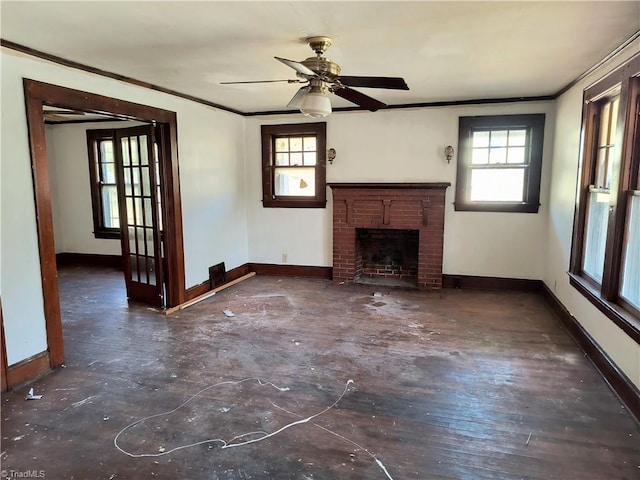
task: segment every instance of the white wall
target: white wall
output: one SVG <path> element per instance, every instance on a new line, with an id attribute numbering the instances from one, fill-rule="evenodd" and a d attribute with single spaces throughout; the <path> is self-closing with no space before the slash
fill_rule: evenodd
<path id="1" fill-rule="evenodd" d="M 79 123 L 71 124 L 50 124 L 45 126 L 55 238 L 56 253 L 82 253 L 112 255 L 121 255 L 121 244 L 119 239 L 101 239 L 94 236 L 92 205 L 89 174 L 89 167 L 86 130 L 95 129 L 124 128 L 141 124 L 138 122 L 120 122 Z"/>
<path id="2" fill-rule="evenodd" d="M 27 78 L 153 106 L 177 112 L 178 146 L 184 233 L 186 288 L 207 280 L 209 266 L 224 260 L 228 269 L 248 262 L 247 229 L 244 200 L 244 123 L 242 117 L 148 89 L 53 64 L 2 48 L 1 169 L 1 210 L 0 233 L 1 243 L 0 282 L 8 361 L 11 365 L 47 349 L 41 286 L 36 222 L 22 79 Z"/>
<path id="3" fill-rule="evenodd" d="M 640 346 L 597 309 L 571 286 L 566 272 L 569 268 L 573 222 L 577 188 L 583 90 L 629 58 L 640 50 L 640 41 L 636 41 L 603 67 L 573 87 L 557 100 L 556 129 L 553 151 L 553 164 L 550 193 L 550 210 L 547 246 L 545 282 L 572 314 L 634 384 L 640 388 Z"/>
<path id="4" fill-rule="evenodd" d="M 548 209 L 548 192 L 554 125 L 554 102 L 531 102 L 511 104 L 410 109 L 370 112 L 351 112 L 335 113 L 327 118 L 327 148 L 335 148 L 338 156 L 332 165 L 327 164 L 327 182 L 449 182 L 445 220 L 444 273 L 536 279 L 543 279 Z M 541 205 L 539 214 L 506 213 L 456 212 L 453 206 L 456 176 L 456 157 L 448 165 L 444 157 L 444 148 L 451 143 L 457 151 L 458 131 L 458 118 L 462 116 L 516 114 L 521 113 L 546 113 L 542 178 Z M 247 119 L 246 140 L 247 201 L 249 230 L 249 256 L 253 262 L 282 263 L 282 253 L 288 254 L 288 264 L 332 266 L 332 214 L 331 191 L 327 191 L 329 201 L 326 209 L 297 209 L 263 208 L 261 201 L 261 171 L 260 128 L 262 124 L 292 123 L 304 121 L 301 115 Z"/>

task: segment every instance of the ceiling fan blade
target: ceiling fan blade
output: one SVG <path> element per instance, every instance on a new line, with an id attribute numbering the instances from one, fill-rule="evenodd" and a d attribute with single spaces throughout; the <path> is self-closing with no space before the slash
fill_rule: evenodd
<path id="1" fill-rule="evenodd" d="M 294 80 L 290 79 L 286 79 L 284 80 L 268 80 L 246 81 L 237 81 L 221 82 L 219 83 L 223 85 L 228 84 L 243 84 L 264 83 L 274 83 L 278 82 L 297 83 L 301 83 L 302 81 L 303 80 L 296 79 Z"/>
<path id="2" fill-rule="evenodd" d="M 316 73 L 312 70 L 307 67 L 302 63 L 286 59 L 279 57 L 274 57 L 274 58 L 295 70 L 300 74 L 305 77 L 317 77 Z"/>
<path id="3" fill-rule="evenodd" d="M 346 86 L 357 87 L 380 88 L 388 89 L 409 90 L 409 88 L 403 78 L 397 77 L 382 77 L 360 76 L 339 76 L 337 81 Z"/>
<path id="4" fill-rule="evenodd" d="M 302 101 L 310 89 L 311 88 L 307 85 L 300 88 L 292 98 L 287 105 L 287 107 L 298 108 L 299 108 L 302 102 Z"/>
<path id="5" fill-rule="evenodd" d="M 371 111 L 376 111 L 387 106 L 387 105 L 382 102 L 360 92 L 346 87 L 333 90 L 333 93 L 347 100 Z"/>

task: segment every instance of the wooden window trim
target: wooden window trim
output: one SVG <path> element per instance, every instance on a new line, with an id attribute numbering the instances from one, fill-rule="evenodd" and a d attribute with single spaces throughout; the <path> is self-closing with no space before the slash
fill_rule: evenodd
<path id="1" fill-rule="evenodd" d="M 519 114 L 515 115 L 504 115 L 465 117 L 460 117 L 459 124 L 459 153 L 457 171 L 455 206 L 455 211 L 501 212 L 512 213 L 537 213 L 539 209 L 540 191 L 545 118 L 545 114 Z M 513 129 L 519 127 L 530 129 L 531 135 L 528 172 L 524 182 L 525 193 L 523 202 L 507 202 L 473 201 L 468 200 L 472 150 L 470 142 L 472 129 L 481 127 L 493 130 L 503 129 Z"/>
<path id="2" fill-rule="evenodd" d="M 619 294 L 623 245 L 630 192 L 639 188 L 640 176 L 631 173 L 638 171 L 640 159 L 640 70 L 640 54 L 585 90 L 583 97 L 584 103 L 582 123 L 580 162 L 580 175 L 577 194 L 569 274 L 571 285 L 634 340 L 640 344 L 640 316 L 638 310 L 623 300 Z M 613 160 L 619 163 L 618 173 L 611 179 L 609 214 L 602 284 L 596 284 L 582 269 L 585 234 L 587 201 L 596 163 L 595 148 L 597 140 L 597 127 L 599 120 L 599 102 L 619 91 L 620 97 L 617 123 L 616 142 L 622 152 Z"/>
<path id="3" fill-rule="evenodd" d="M 313 123 L 270 125 L 262 125 L 261 130 L 262 154 L 263 207 L 290 208 L 326 208 L 326 122 L 315 122 Z M 316 195 L 312 197 L 296 197 L 292 196 L 276 197 L 274 189 L 273 143 L 275 136 L 293 136 L 296 135 L 314 135 L 317 139 L 317 162 L 315 170 L 315 177 Z"/>
<path id="4" fill-rule="evenodd" d="M 106 239 L 120 239 L 120 228 L 108 228 L 104 226 L 103 219 L 102 197 L 99 185 L 98 159 L 97 142 L 106 139 L 111 139 L 115 142 L 115 131 L 111 129 L 86 130 L 89 165 L 90 188 L 91 193 L 94 234 L 95 238 Z"/>

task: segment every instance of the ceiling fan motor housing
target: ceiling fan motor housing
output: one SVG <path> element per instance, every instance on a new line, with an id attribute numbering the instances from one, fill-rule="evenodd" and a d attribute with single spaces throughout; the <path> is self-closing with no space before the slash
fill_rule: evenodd
<path id="1" fill-rule="evenodd" d="M 339 65 L 324 57 L 310 57 L 300 62 L 325 80 L 332 81 L 340 75 L 341 70 Z"/>

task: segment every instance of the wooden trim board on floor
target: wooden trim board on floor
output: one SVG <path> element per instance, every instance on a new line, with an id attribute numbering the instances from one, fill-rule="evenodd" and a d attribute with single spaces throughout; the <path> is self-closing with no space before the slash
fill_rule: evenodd
<path id="1" fill-rule="evenodd" d="M 165 310 L 165 315 L 169 315 L 175 312 L 189 307 L 212 296 L 221 291 L 256 275 L 254 271 L 232 281 L 228 282 L 205 293 L 180 305 Z"/>

